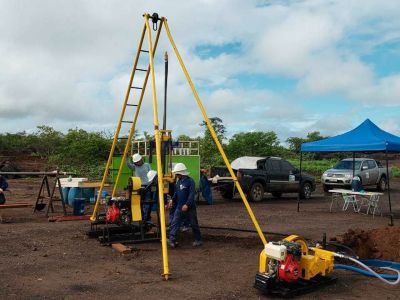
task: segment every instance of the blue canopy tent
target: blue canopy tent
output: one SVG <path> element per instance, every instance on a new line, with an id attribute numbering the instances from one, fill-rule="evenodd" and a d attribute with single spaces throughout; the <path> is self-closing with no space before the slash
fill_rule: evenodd
<path id="1" fill-rule="evenodd" d="M 390 216 L 390 224 L 393 225 L 393 218 L 391 205 L 389 171 L 388 164 L 387 153 L 400 152 L 400 138 L 381 129 L 370 120 L 366 119 L 365 121 L 351 131 L 332 137 L 312 142 L 301 144 L 301 150 L 300 148 L 301 155 L 300 168 L 301 170 L 302 152 L 352 152 L 354 157 L 354 152 L 385 152 L 386 158 L 388 193 Z"/>

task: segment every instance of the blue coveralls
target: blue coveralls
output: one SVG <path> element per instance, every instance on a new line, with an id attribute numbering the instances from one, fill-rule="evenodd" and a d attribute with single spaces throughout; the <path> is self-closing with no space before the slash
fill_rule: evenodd
<path id="1" fill-rule="evenodd" d="M 213 204 L 213 199 L 211 190 L 210 185 L 206 176 L 202 174 L 200 178 L 200 190 L 202 194 L 202 195 L 209 205 Z"/>
<path id="2" fill-rule="evenodd" d="M 196 241 L 202 241 L 200 230 L 198 223 L 196 207 L 195 198 L 195 182 L 190 176 L 184 176 L 176 182 L 175 192 L 172 199 L 176 207 L 172 221 L 170 225 L 170 230 L 169 239 L 174 243 L 177 239 L 180 227 L 186 217 L 191 225 L 193 234 Z M 188 206 L 188 210 L 185 212 L 182 211 L 182 206 L 186 204 Z"/>
<path id="3" fill-rule="evenodd" d="M 4 192 L 7 189 L 8 185 L 7 180 L 6 182 L 5 176 L 4 178 L 1 174 L 0 176 L 0 187 Z M 0 204 L 4 204 L 6 200 L 4 195 L 2 192 L 0 195 Z"/>

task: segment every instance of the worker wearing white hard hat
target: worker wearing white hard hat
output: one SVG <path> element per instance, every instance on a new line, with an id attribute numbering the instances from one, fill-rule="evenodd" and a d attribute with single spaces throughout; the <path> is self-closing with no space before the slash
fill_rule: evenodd
<path id="1" fill-rule="evenodd" d="M 176 247 L 176 243 L 180 227 L 184 220 L 187 219 L 191 225 L 195 241 L 193 242 L 193 246 L 201 246 L 203 243 L 198 223 L 195 196 L 196 193 L 194 180 L 190 177 L 186 166 L 182 163 L 177 163 L 174 167 L 172 172 L 176 175 L 178 179 L 176 183 L 175 191 L 171 201 L 168 206 L 170 207 L 176 204 L 176 208 L 171 222 L 170 223 L 170 232 L 168 241 L 168 245 L 173 248 Z"/>
<path id="2" fill-rule="evenodd" d="M 174 167 L 172 172 L 177 175 L 179 175 L 188 176 L 189 174 L 189 173 L 186 166 L 184 165 L 186 164 L 180 163 L 176 163 Z"/>
<path id="3" fill-rule="evenodd" d="M 127 159 L 127 167 L 134 171 L 135 176 L 139 177 L 141 180 L 141 184 L 146 187 L 149 183 L 149 181 L 147 177 L 147 173 L 151 170 L 151 168 L 150 164 L 144 162 L 143 157 L 138 153 L 136 153 L 132 155 L 131 160 Z"/>
<path id="4" fill-rule="evenodd" d="M 149 181 L 148 174 L 151 169 L 150 164 L 144 162 L 143 157 L 138 153 L 132 154 L 131 161 L 127 159 L 126 163 L 129 168 L 134 171 L 134 175 L 140 178 L 142 187 L 141 194 L 141 201 L 149 202 L 152 198 L 152 193 L 148 187 L 151 181 Z M 148 203 L 143 205 L 143 219 L 146 223 L 146 221 L 150 221 L 151 217 L 151 213 L 152 205 Z"/>

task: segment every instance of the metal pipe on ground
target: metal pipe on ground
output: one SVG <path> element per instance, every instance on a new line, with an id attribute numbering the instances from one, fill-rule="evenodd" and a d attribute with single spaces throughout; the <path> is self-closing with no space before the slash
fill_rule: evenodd
<path id="1" fill-rule="evenodd" d="M 37 175 L 35 176 L 44 175 L 52 176 L 63 175 L 74 175 L 74 173 L 57 171 L 40 171 L 38 172 L 0 172 L 0 175 L 23 175 L 30 176 Z"/>

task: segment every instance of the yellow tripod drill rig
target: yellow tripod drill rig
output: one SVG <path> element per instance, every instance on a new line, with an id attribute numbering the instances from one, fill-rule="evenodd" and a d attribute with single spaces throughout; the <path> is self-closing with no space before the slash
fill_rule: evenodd
<path id="1" fill-rule="evenodd" d="M 195 87 L 187 70 L 171 34 L 168 23 L 166 18 L 153 14 L 144 14 L 144 24 L 122 109 L 105 169 L 99 192 L 91 219 L 92 223 L 96 221 L 102 191 L 107 180 L 108 174 L 113 156 L 119 138 L 122 122 L 131 124 L 117 178 L 111 195 L 116 196 L 117 187 L 125 160 L 134 134 L 148 79 L 150 75 L 152 93 L 154 136 L 155 136 L 158 180 L 158 196 L 159 200 L 163 267 L 162 277 L 167 281 L 171 274 L 169 269 L 165 221 L 163 188 L 164 184 L 172 181 L 172 174 L 163 175 L 162 169 L 161 148 L 162 142 L 171 139 L 170 131 L 159 129 L 155 75 L 154 68 L 154 57 L 162 28 L 164 27 L 171 45 L 193 94 L 213 139 L 232 178 L 262 243 L 265 248 L 260 256 L 260 263 L 259 274 L 268 274 L 272 276 L 279 273 L 276 268 L 286 257 L 291 257 L 290 262 L 286 261 L 286 266 L 293 266 L 292 260 L 297 258 L 301 263 L 301 270 L 305 275 L 301 277 L 307 280 L 319 274 L 327 274 L 332 270 L 330 254 L 315 249 L 315 256 L 310 254 L 304 241 L 294 236 L 289 237 L 280 246 L 267 242 L 255 216 L 228 160 L 213 128 Z M 144 53 L 149 53 L 149 63 L 147 69 L 138 69 L 139 56 Z M 132 85 L 137 71 L 145 72 L 144 84 L 140 87 Z M 132 88 L 141 91 L 138 102 L 134 104 L 128 102 Z M 126 108 L 130 106 L 135 106 L 136 110 L 132 121 L 125 121 Z M 146 34 L 148 50 L 142 49 Z M 156 31 L 156 36 L 153 44 L 151 28 Z M 321 265 L 321 259 L 328 260 Z M 276 283 L 276 277 L 272 280 Z M 149 26 L 152 21 L 152 28 Z M 269 286 L 272 281 L 268 281 Z"/>
<path id="2" fill-rule="evenodd" d="M 122 158 L 119 172 L 111 196 L 115 196 L 120 176 L 135 129 L 140 110 L 148 79 L 150 75 L 151 82 L 153 105 L 153 121 L 156 146 L 159 200 L 161 229 L 161 234 L 163 265 L 163 276 L 165 280 L 168 280 L 170 273 L 168 262 L 164 206 L 163 187 L 164 182 L 168 182 L 172 179 L 163 176 L 161 161 L 161 142 L 167 134 L 159 129 L 159 123 L 157 105 L 156 84 L 154 68 L 154 57 L 162 28 L 164 27 L 175 54 L 191 89 L 212 137 L 218 149 L 242 199 L 263 244 L 266 244 L 266 240 L 250 206 L 240 186 L 214 130 L 188 72 L 172 37 L 166 17 L 160 17 L 155 13 L 152 15 L 148 14 L 144 14 L 144 24 L 136 56 L 134 63 L 120 116 L 101 184 L 91 219 L 92 223 L 96 221 L 101 197 L 101 193 L 107 180 L 108 174 L 113 156 L 119 137 L 122 123 L 127 122 L 131 123 L 128 137 Z M 146 72 L 145 78 L 142 87 L 138 87 L 133 85 L 135 74 L 138 70 Z M 149 63 L 147 69 L 138 69 L 139 56 L 143 53 L 148 53 L 149 57 Z M 128 102 L 130 94 L 132 89 L 140 89 L 141 91 L 138 104 L 132 104 Z M 125 121 L 126 109 L 128 106 L 136 106 L 136 110 L 132 121 Z M 148 50 L 142 49 L 146 33 L 147 37 Z M 151 29 L 156 30 L 156 35 L 154 44 L 152 40 L 152 33 Z M 150 27 L 150 19 L 152 23 L 153 28 Z"/>

